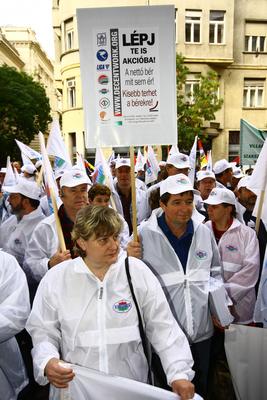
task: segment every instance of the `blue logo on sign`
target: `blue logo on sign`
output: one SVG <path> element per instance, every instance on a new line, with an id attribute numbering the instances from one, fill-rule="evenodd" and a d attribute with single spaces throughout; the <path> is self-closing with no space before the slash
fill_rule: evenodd
<path id="1" fill-rule="evenodd" d="M 104 49 L 99 49 L 101 50 L 97 51 L 96 55 L 98 60 L 102 62 L 106 61 L 108 57 L 108 52 Z"/>

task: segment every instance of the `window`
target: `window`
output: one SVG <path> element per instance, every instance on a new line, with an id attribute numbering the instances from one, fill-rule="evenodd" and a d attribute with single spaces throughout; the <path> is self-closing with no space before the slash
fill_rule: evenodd
<path id="1" fill-rule="evenodd" d="M 209 32 L 209 43 L 214 44 L 221 44 L 225 42 L 224 38 L 225 26 L 224 28 L 225 20 L 225 11 L 210 11 Z"/>
<path id="2" fill-rule="evenodd" d="M 229 153 L 228 158 L 230 162 L 235 161 L 237 161 L 240 154 L 240 132 L 238 131 L 229 131 Z"/>
<path id="3" fill-rule="evenodd" d="M 198 75 L 190 74 L 192 75 L 188 75 L 185 84 L 185 101 L 189 104 L 193 104 L 194 102 L 194 95 L 200 84 L 200 80 Z"/>
<path id="4" fill-rule="evenodd" d="M 74 48 L 74 35 L 73 22 L 73 18 L 69 18 L 71 19 L 66 20 L 64 24 L 65 34 L 65 51 L 70 50 Z"/>
<path id="5" fill-rule="evenodd" d="M 267 50 L 266 39 L 267 27 L 267 23 L 262 21 L 253 21 L 249 20 L 251 21 L 246 21 L 245 28 L 245 51 L 252 52 L 266 52 Z"/>
<path id="6" fill-rule="evenodd" d="M 70 132 L 69 134 L 69 138 L 70 150 L 72 160 L 75 164 L 77 156 L 76 151 L 76 133 L 74 132 Z"/>
<path id="7" fill-rule="evenodd" d="M 202 12 L 200 11 L 186 10 L 185 19 L 185 39 L 186 43 L 200 43 L 201 31 L 201 18 Z"/>
<path id="8" fill-rule="evenodd" d="M 264 101 L 264 93 L 265 79 L 245 79 L 244 82 L 243 103 L 243 107 L 247 107 L 251 108 L 256 107 L 263 107 Z"/>
<path id="9" fill-rule="evenodd" d="M 266 51 L 266 37 L 264 36 L 247 36 L 249 35 L 245 36 L 245 51 L 252 52 L 262 52 Z"/>
<path id="10" fill-rule="evenodd" d="M 68 79 L 67 82 L 67 90 L 68 106 L 69 108 L 73 108 L 76 107 L 76 88 L 75 79 Z"/>

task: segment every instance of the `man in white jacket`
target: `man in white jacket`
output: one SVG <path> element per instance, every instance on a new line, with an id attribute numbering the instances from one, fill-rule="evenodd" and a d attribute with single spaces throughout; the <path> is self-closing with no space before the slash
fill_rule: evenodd
<path id="1" fill-rule="evenodd" d="M 40 189 L 35 182 L 27 181 L 26 179 L 20 178 L 18 183 L 16 185 L 12 186 L 3 187 L 4 191 L 10 193 L 8 198 L 11 208 L 12 215 L 5 221 L 4 221 L 0 228 L 0 246 L 3 250 L 16 257 L 19 264 L 23 266 L 25 250 L 35 227 L 45 217 L 40 207 L 39 208 L 40 203 L 41 193 Z"/>
<path id="2" fill-rule="evenodd" d="M 206 224 L 214 236 L 217 242 L 222 262 L 222 269 L 224 284 L 229 296 L 233 303 L 230 310 L 234 318 L 234 323 L 243 324 L 250 324 L 253 320 L 253 313 L 256 300 L 255 286 L 258 278 L 260 261 L 259 256 L 259 246 L 255 231 L 238 221 L 235 216 L 236 210 L 235 211 L 236 200 L 233 192 L 225 188 L 214 188 L 205 202 L 208 207 L 209 220 Z M 216 329 L 212 344 L 212 374 L 210 377 L 210 382 L 209 395 L 218 399 L 231 399 L 235 397 L 227 362 L 224 347 L 224 331 L 221 329 Z"/>
<path id="3" fill-rule="evenodd" d="M 196 213 L 193 207 L 193 200 L 194 190 L 190 180 L 184 173 L 169 177 L 160 184 L 160 202 L 161 208 L 154 211 L 148 221 L 142 224 L 139 231 L 141 247 L 143 251 L 142 259 L 150 268 L 158 278 L 165 292 L 174 316 L 188 338 L 193 356 L 194 362 L 195 377 L 194 381 L 196 392 L 203 396 L 206 394 L 209 362 L 209 355 L 210 343 L 213 332 L 213 325 L 210 314 L 208 300 L 210 275 L 221 280 L 221 270 L 218 249 L 210 231 L 195 217 Z"/>
<path id="4" fill-rule="evenodd" d="M 88 204 L 88 187 L 90 181 L 86 174 L 81 171 L 72 169 L 65 172 L 60 181 L 60 197 L 63 203 L 59 208 L 58 213 L 64 237 L 67 250 L 62 252 L 59 248 L 59 242 L 56 227 L 56 223 L 54 214 L 44 219 L 36 226 L 26 250 L 25 254 L 24 269 L 28 276 L 32 276 L 33 286 L 36 286 L 48 270 L 50 268 L 61 262 L 74 257 L 72 241 L 71 240 L 71 233 L 76 215 L 80 209 Z"/>
<path id="5" fill-rule="evenodd" d="M 128 224 L 130 235 L 132 232 L 132 210 L 131 187 L 131 177 L 130 172 L 131 168 L 130 163 L 130 159 L 126 158 L 121 158 L 116 160 L 116 175 L 117 181 L 115 185 L 115 192 L 112 193 L 116 207 L 117 211 L 122 215 Z M 138 225 L 144 220 L 149 217 L 151 212 L 149 207 L 148 202 L 147 192 L 136 185 L 136 199 L 137 219 Z"/>
<path id="6" fill-rule="evenodd" d="M 4 252 L 0 251 L 0 340 L 0 396 L 1 400 L 16 400 L 20 391 L 27 385 L 28 381 L 24 364 L 15 336 L 18 333 L 24 329 L 30 310 L 29 293 L 25 275 L 14 257 Z"/>

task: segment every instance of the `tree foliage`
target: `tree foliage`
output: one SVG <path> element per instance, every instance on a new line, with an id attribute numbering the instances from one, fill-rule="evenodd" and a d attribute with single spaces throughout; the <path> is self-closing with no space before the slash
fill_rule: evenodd
<path id="1" fill-rule="evenodd" d="M 0 155 L 0 162 L 2 166 L 5 165 L 7 156 L 10 155 L 12 159 L 19 159 L 20 152 L 13 139 L 17 139 L 26 144 L 30 143 L 36 133 L 40 130 L 43 132 L 47 131 L 48 123 L 51 121 L 49 100 L 46 95 L 44 87 L 39 83 L 34 81 L 32 77 L 24 72 L 19 72 L 14 68 L 4 65 L 0 69 L 0 146 L 1 150 Z"/>
<path id="2" fill-rule="evenodd" d="M 189 97 L 185 98 L 184 87 L 187 75 L 191 72 L 189 70 L 184 64 L 184 59 L 182 55 L 177 54 L 176 59 L 176 70 L 177 92 L 178 137 L 178 143 L 180 151 L 191 148 L 195 137 L 197 134 L 205 143 L 205 138 L 201 134 L 203 122 L 215 120 L 215 112 L 222 108 L 223 100 L 217 97 L 219 85 L 219 81 L 217 73 L 213 71 L 209 71 L 206 76 L 200 75 L 200 85 L 194 88 L 193 99 Z"/>

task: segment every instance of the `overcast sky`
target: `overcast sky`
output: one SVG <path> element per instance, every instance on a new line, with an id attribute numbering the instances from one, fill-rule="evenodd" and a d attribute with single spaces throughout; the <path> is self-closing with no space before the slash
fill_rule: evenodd
<path id="1" fill-rule="evenodd" d="M 54 59 L 54 50 L 52 26 L 52 0 L 0 0 L 0 26 L 10 25 L 17 26 L 25 26 L 30 27 L 35 31 L 37 39 L 49 57 L 49 58 Z"/>

